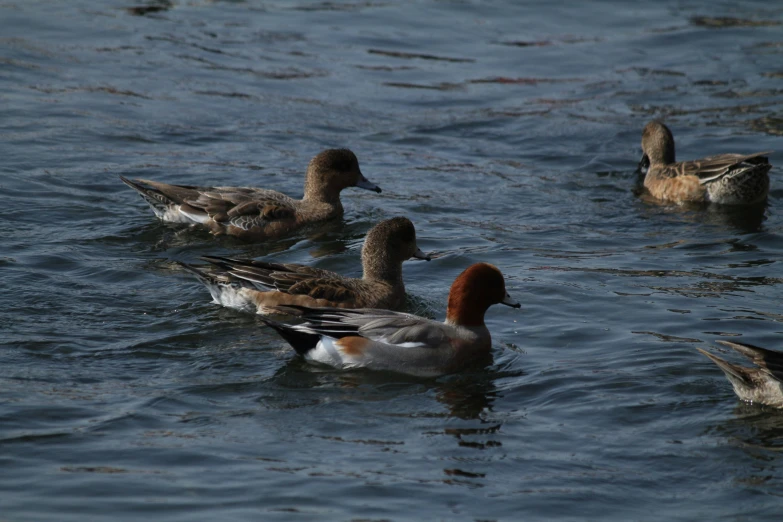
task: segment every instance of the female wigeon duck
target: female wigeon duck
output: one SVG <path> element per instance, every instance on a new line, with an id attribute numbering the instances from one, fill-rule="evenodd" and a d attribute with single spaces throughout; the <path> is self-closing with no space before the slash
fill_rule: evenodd
<path id="1" fill-rule="evenodd" d="M 306 175 L 303 200 L 297 200 L 278 192 L 266 189 L 242 187 L 206 187 L 173 185 L 141 179 L 130 180 L 120 176 L 121 180 L 140 194 L 150 205 L 158 218 L 164 221 L 204 225 L 217 235 L 225 234 L 248 239 L 261 240 L 285 235 L 304 225 L 341 216 L 343 209 L 340 199 L 340 192 L 347 187 L 355 187 L 381 192 L 380 188 L 366 179 L 361 172 L 355 154 L 348 149 L 329 149 L 318 154 L 310 161 Z"/>
<path id="2" fill-rule="evenodd" d="M 764 152 L 747 155 L 735 154 L 723 154 L 692 161 L 675 162 L 675 147 L 673 135 L 667 126 L 658 121 L 652 121 L 644 127 L 642 138 L 643 155 L 639 167 L 641 172 L 645 174 L 644 185 L 652 196 L 661 200 L 677 203 L 693 202 L 697 203 L 708 202 L 731 205 L 759 203 L 765 200 L 769 191 L 769 178 L 768 173 L 771 167 L 766 156 L 770 152 Z"/>
<path id="3" fill-rule="evenodd" d="M 713 361 L 725 374 L 738 397 L 743 400 L 767 405 L 783 409 L 783 353 L 747 344 L 723 341 L 718 342 L 735 350 L 755 363 L 757 367 L 753 368 L 745 367 L 730 363 L 704 350 L 697 348 L 697 350 Z"/>
<path id="4" fill-rule="evenodd" d="M 314 307 L 377 308 L 401 309 L 405 300 L 405 289 L 402 276 L 402 263 L 412 257 L 430 261 L 430 257 L 418 248 L 415 229 L 411 221 L 403 216 L 380 222 L 369 231 L 362 249 L 363 275 L 361 279 L 345 277 L 331 271 L 295 264 L 282 264 L 208 256 L 202 258 L 216 266 L 210 271 L 182 264 L 184 268 L 193 273 L 206 285 L 216 303 L 227 307 L 252 311 L 262 314 L 275 313 L 274 307 L 285 305 L 300 305 Z"/>
<path id="5" fill-rule="evenodd" d="M 289 307 L 281 307 L 281 311 L 301 316 L 305 323 L 290 325 L 264 318 L 262 320 L 277 331 L 305 359 L 340 368 L 366 367 L 371 369 L 392 371 L 421 376 L 435 376 L 456 371 L 476 362 L 487 360 L 491 349 L 491 335 L 484 322 L 484 314 L 492 304 L 503 304 L 517 308 L 521 307 L 506 292 L 503 276 L 497 268 L 487 263 L 479 263 L 473 265 L 460 274 L 453 283 L 449 294 L 446 319 L 443 323 L 409 314 L 377 309 L 356 309 Z"/>

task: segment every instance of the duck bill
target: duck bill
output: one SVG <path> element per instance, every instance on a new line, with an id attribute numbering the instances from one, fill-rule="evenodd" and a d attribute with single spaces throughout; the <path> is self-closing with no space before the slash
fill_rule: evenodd
<path id="1" fill-rule="evenodd" d="M 636 172 L 641 174 L 646 175 L 650 165 L 649 157 L 645 154 L 643 154 L 637 167 Z"/>
<path id="2" fill-rule="evenodd" d="M 512 307 L 513 308 L 521 308 L 521 304 L 513 299 L 507 292 L 504 298 L 501 302 L 501 304 Z"/>
<path id="3" fill-rule="evenodd" d="M 366 190 L 371 190 L 380 193 L 382 192 L 381 188 L 376 185 L 368 180 L 362 175 L 360 179 L 355 186 Z"/>
<path id="4" fill-rule="evenodd" d="M 428 261 L 431 261 L 431 255 L 424 252 L 419 248 L 417 248 L 412 257 Z"/>

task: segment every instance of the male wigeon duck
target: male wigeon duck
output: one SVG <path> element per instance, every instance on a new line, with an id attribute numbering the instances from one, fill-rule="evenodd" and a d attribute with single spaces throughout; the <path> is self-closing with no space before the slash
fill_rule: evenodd
<path id="1" fill-rule="evenodd" d="M 421 376 L 435 376 L 453 372 L 475 363 L 486 361 L 491 351 L 491 335 L 484 322 L 484 314 L 492 304 L 503 304 L 517 308 L 521 306 L 506 293 L 504 278 L 495 266 L 485 263 L 479 263 L 471 266 L 458 276 L 451 287 L 448 299 L 446 319 L 443 323 L 409 314 L 377 309 L 355 309 L 292 307 L 281 307 L 281 311 L 301 316 L 306 322 L 293 325 L 262 318 L 265 323 L 276 330 L 294 349 L 306 359 L 339 368 L 364 368 L 392 371 Z"/>
<path id="2" fill-rule="evenodd" d="M 401 309 L 405 300 L 405 289 L 402 276 L 402 263 L 412 257 L 429 261 L 430 257 L 418 248 L 415 229 L 411 221 L 403 216 L 378 222 L 368 233 L 362 249 L 363 278 L 347 278 L 331 271 L 295 264 L 283 264 L 209 256 L 201 258 L 216 266 L 211 270 L 206 270 L 181 263 L 183 267 L 197 276 L 207 287 L 216 303 L 227 307 L 252 311 L 262 314 L 275 313 L 274 307 L 282 305 L 300 305 L 314 307 L 378 308 Z"/>
<path id="3" fill-rule="evenodd" d="M 733 349 L 751 360 L 758 367 L 745 367 L 730 363 L 704 350 L 697 348 L 697 350 L 713 361 L 725 374 L 738 397 L 743 400 L 767 405 L 783 409 L 783 353 L 747 344 L 723 341 L 718 342 Z"/>
<path id="4" fill-rule="evenodd" d="M 347 187 L 355 187 L 381 192 L 380 188 L 366 179 L 361 172 L 355 154 L 348 149 L 329 149 L 318 154 L 310 162 L 306 174 L 303 200 L 297 200 L 278 192 L 266 189 L 243 187 L 206 187 L 173 185 L 141 179 L 130 180 L 122 176 L 121 180 L 136 191 L 149 203 L 157 217 L 164 221 L 204 225 L 217 235 L 225 234 L 248 239 L 261 240 L 285 235 L 304 225 L 342 216 L 343 209 L 340 199 L 340 192 Z"/>
<path id="5" fill-rule="evenodd" d="M 748 155 L 734 154 L 723 154 L 692 161 L 675 162 L 675 147 L 673 135 L 667 126 L 658 121 L 651 121 L 644 128 L 642 138 L 643 155 L 639 167 L 640 171 L 645 174 L 644 185 L 652 196 L 661 200 L 676 203 L 692 202 L 697 203 L 714 203 L 732 205 L 760 203 L 765 200 L 769 191 L 769 178 L 768 173 L 771 167 L 766 156 L 770 152 L 761 152 Z"/>

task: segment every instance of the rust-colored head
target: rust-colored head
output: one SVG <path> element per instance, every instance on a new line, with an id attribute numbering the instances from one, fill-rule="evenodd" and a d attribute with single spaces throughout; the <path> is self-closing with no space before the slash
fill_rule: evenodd
<path id="1" fill-rule="evenodd" d="M 646 125 L 643 131 L 641 144 L 643 152 L 641 164 L 656 165 L 667 165 L 675 162 L 675 145 L 673 136 L 668 127 L 659 121 L 653 120 Z"/>
<path id="2" fill-rule="evenodd" d="M 362 259 L 365 278 L 392 281 L 401 276 L 401 263 L 413 257 L 430 261 L 430 257 L 418 248 L 416 240 L 416 233 L 413 223 L 406 217 L 396 217 L 379 222 L 369 231 L 362 249 Z"/>
<path id="3" fill-rule="evenodd" d="M 465 270 L 457 277 L 451 287 L 449 295 L 446 320 L 450 323 L 465 326 L 480 326 L 484 324 L 484 316 L 487 309 L 494 304 L 503 304 L 517 308 L 521 306 L 518 302 L 514 301 L 506 291 L 504 279 L 499 269 L 489 263 L 476 263 Z"/>
<path id="4" fill-rule="evenodd" d="M 328 149 L 321 152 L 312 159 L 308 166 L 304 190 L 304 200 L 330 202 L 339 199 L 339 194 L 343 189 L 354 186 L 377 192 L 381 192 L 380 188 L 366 179 L 360 170 L 358 160 L 354 153 L 347 149 Z"/>

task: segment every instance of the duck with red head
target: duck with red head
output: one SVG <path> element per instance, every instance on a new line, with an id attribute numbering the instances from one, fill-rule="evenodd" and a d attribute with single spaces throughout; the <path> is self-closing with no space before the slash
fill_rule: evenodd
<path id="1" fill-rule="evenodd" d="M 392 371 L 422 376 L 435 376 L 453 372 L 485 360 L 491 354 L 491 335 L 484 322 L 485 311 L 494 304 L 503 304 L 516 308 L 521 307 L 506 291 L 504 278 L 498 268 L 486 263 L 478 263 L 473 265 L 460 274 L 452 285 L 449 295 L 446 319 L 443 323 L 409 314 L 375 309 L 311 308 L 299 306 L 278 306 L 280 312 L 301 317 L 305 321 L 295 325 L 283 323 L 264 318 L 264 322 L 273 328 L 306 359 L 339 368 L 365 368 Z"/>
<path id="2" fill-rule="evenodd" d="M 461 273 L 455 280 L 451 287 L 447 304 L 446 323 L 465 326 L 484 326 L 484 316 L 488 308 L 495 304 L 505 304 L 509 306 L 519 308 L 520 304 L 514 301 L 506 291 L 504 279 L 501 272 L 493 265 L 486 263 L 476 263 Z"/>

